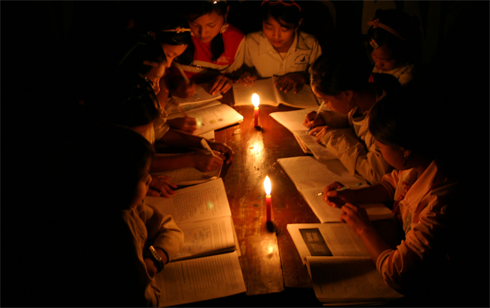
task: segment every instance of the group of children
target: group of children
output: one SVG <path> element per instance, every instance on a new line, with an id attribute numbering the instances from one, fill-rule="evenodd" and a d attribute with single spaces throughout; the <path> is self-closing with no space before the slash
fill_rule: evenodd
<path id="1" fill-rule="evenodd" d="M 410 99 L 417 99 L 411 90 L 419 51 L 418 24 L 398 10 L 379 11 L 369 25 L 367 48 L 375 67 L 361 55 L 349 53 L 335 47 L 327 54 L 323 54 L 317 38 L 300 30 L 302 22 L 301 2 L 287 1 L 264 1 L 259 4 L 263 30 L 245 35 L 239 29 L 228 23 L 229 5 L 226 1 L 183 2 L 183 20 L 155 24 L 144 32 L 124 55 L 108 80 L 96 94 L 81 101 L 88 118 L 84 131 L 86 163 L 94 167 L 79 171 L 96 173 L 105 181 L 86 183 L 91 196 L 107 196 L 98 200 L 107 216 L 113 215 L 122 236 L 120 245 L 115 248 L 131 252 L 123 256 L 118 255 L 128 274 L 122 280 L 118 275 L 107 279 L 119 287 L 118 296 L 126 296 L 131 304 L 159 306 L 159 291 L 153 278 L 175 255 L 183 244 L 183 234 L 170 216 L 161 213 L 144 202 L 145 195 L 172 197 L 177 187 L 168 176 L 150 174 L 172 169 L 191 167 L 208 172 L 232 161 L 235 152 L 225 143 L 206 140 L 217 156 L 201 149 L 201 137 L 192 134 L 197 126 L 195 119 L 187 117 L 168 120 L 166 108 L 172 96 L 186 98 L 196 94 L 196 84 L 206 83 L 208 93 L 227 93 L 237 82 L 252 86 L 257 79 L 280 76 L 275 85 L 283 92 L 297 91 L 305 84 L 310 84 L 315 95 L 326 103 L 327 110 L 322 110 L 318 118 L 314 112 L 306 116 L 304 123 L 322 144 L 341 161 L 350 173 L 363 177 L 371 185 L 365 188 L 336 191 L 343 184 L 333 183 L 325 188 L 325 205 L 342 207 L 341 220 L 347 223 L 361 237 L 384 279 L 392 287 L 402 292 L 410 292 L 417 286 L 431 287 L 434 272 L 448 262 L 445 247 L 446 210 L 451 189 L 455 184 L 438 164 L 437 157 L 422 147 L 424 136 L 422 129 L 413 129 L 412 124 L 419 117 Z M 374 230 L 365 212 L 356 203 L 394 201 L 393 212 L 405 232 L 405 238 L 395 250 L 389 247 Z M 185 153 L 172 156 L 159 156 L 154 149 L 159 145 L 188 149 Z M 127 287 L 122 287 L 130 278 L 134 280 Z"/>

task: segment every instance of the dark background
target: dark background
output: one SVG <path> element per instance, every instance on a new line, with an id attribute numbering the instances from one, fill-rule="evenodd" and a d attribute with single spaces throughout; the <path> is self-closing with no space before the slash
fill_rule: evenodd
<path id="1" fill-rule="evenodd" d="M 175 2 L 133 2 L 119 1 L 97 2 L 33 2 L 1 1 L 1 109 L 2 133 L 1 137 L 2 179 L 1 194 L 2 306 L 22 305 L 22 300 L 38 287 L 37 282 L 29 280 L 31 271 L 40 265 L 36 261 L 46 248 L 41 244 L 44 234 L 38 232 L 45 217 L 64 216 L 54 204 L 70 207 L 73 196 L 66 196 L 63 192 L 71 183 L 69 150 L 70 129 L 76 122 L 76 107 L 81 94 L 93 76 L 103 77 L 105 67 L 114 60 L 112 55 L 118 52 L 115 44 L 133 19 L 136 26 L 142 26 L 154 16 L 172 15 Z M 488 194 L 489 69 L 489 5 L 487 1 L 442 1 L 437 12 L 440 16 L 436 33 L 437 45 L 426 43 L 424 69 L 431 85 L 427 101 L 438 108 L 448 130 L 444 137 L 456 166 L 463 170 L 467 179 L 462 183 L 468 192 L 460 207 L 465 208 L 461 217 L 460 254 L 468 262 L 460 292 L 467 295 L 464 302 L 456 305 L 488 306 L 489 241 Z M 335 8 L 335 24 L 327 6 L 320 1 L 299 1 L 305 13 L 303 30 L 317 36 L 325 53 L 331 44 L 355 44 L 362 41 L 363 1 L 331 1 Z M 247 33 L 261 29 L 260 18 L 256 11 L 261 1 L 230 1 L 230 15 L 228 21 Z M 421 10 L 423 30 L 428 33 L 427 26 L 432 18 L 429 1 L 418 1 Z M 65 259 L 70 257 L 63 254 L 63 246 L 74 243 L 59 243 L 59 258 Z M 403 9 L 405 1 L 395 1 L 397 9 Z M 93 211 L 88 204 L 76 210 Z"/>

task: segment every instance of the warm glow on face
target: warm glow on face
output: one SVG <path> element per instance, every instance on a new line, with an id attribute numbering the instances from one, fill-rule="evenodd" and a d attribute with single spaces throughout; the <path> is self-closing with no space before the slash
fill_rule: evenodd
<path id="1" fill-rule="evenodd" d="M 255 107 L 258 107 L 259 105 L 260 99 L 259 97 L 255 92 L 252 96 L 252 102 Z"/>
<path id="2" fill-rule="evenodd" d="M 264 188 L 267 195 L 270 195 L 271 193 L 271 184 L 270 180 L 268 176 L 267 175 L 264 181 Z"/>

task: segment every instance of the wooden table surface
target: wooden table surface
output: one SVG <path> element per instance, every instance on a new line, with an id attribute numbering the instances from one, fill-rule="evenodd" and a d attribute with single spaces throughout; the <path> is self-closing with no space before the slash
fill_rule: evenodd
<path id="1" fill-rule="evenodd" d="M 289 223 L 319 223 L 319 221 L 290 179 L 277 162 L 277 158 L 305 156 L 291 132 L 268 115 L 273 112 L 297 110 L 293 108 L 281 105 L 277 107 L 267 106 L 259 106 L 259 128 L 254 128 L 254 109 L 251 105 L 234 107 L 244 118 L 242 123 L 215 131 L 215 140 L 229 145 L 235 153 L 232 163 L 224 166 L 221 175 L 223 179 L 231 210 L 241 252 L 240 262 L 247 290 L 246 295 L 262 295 L 281 292 L 280 294 L 306 293 L 308 298 L 302 300 L 300 305 L 320 306 L 314 295 L 310 278 L 304 265 L 286 228 Z M 271 180 L 272 212 L 273 230 L 266 225 L 266 207 L 263 183 L 266 176 Z M 234 103 L 232 91 L 228 91 L 221 101 L 233 107 Z M 207 301 L 208 305 L 223 303 L 230 304 L 228 299 Z M 279 306 L 291 304 L 283 295 L 283 300 L 275 303 Z M 270 303 L 265 304 L 262 299 L 258 305 L 276 306 Z"/>

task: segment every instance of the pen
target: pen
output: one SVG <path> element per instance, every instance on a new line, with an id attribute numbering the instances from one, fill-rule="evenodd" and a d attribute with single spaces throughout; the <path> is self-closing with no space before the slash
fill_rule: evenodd
<path id="1" fill-rule="evenodd" d="M 337 191 L 341 191 L 355 187 L 363 185 L 361 184 L 363 183 L 359 183 L 349 186 L 345 186 L 334 190 Z M 318 193 L 318 196 L 320 196 L 324 194 L 325 193 L 322 192 Z"/>
<path id="2" fill-rule="evenodd" d="M 318 110 L 317 111 L 315 116 L 313 120 L 313 123 L 318 117 L 319 113 L 323 107 L 325 103 L 325 101 L 322 101 L 321 105 L 320 105 Z M 308 130 L 308 134 L 309 133 L 311 129 L 315 127 L 314 125 L 312 128 L 311 126 Z"/>
<path id="3" fill-rule="evenodd" d="M 205 139 L 201 139 L 201 143 L 203 147 L 209 151 L 214 157 L 218 157 L 211 148 L 208 144 L 206 140 Z"/>

